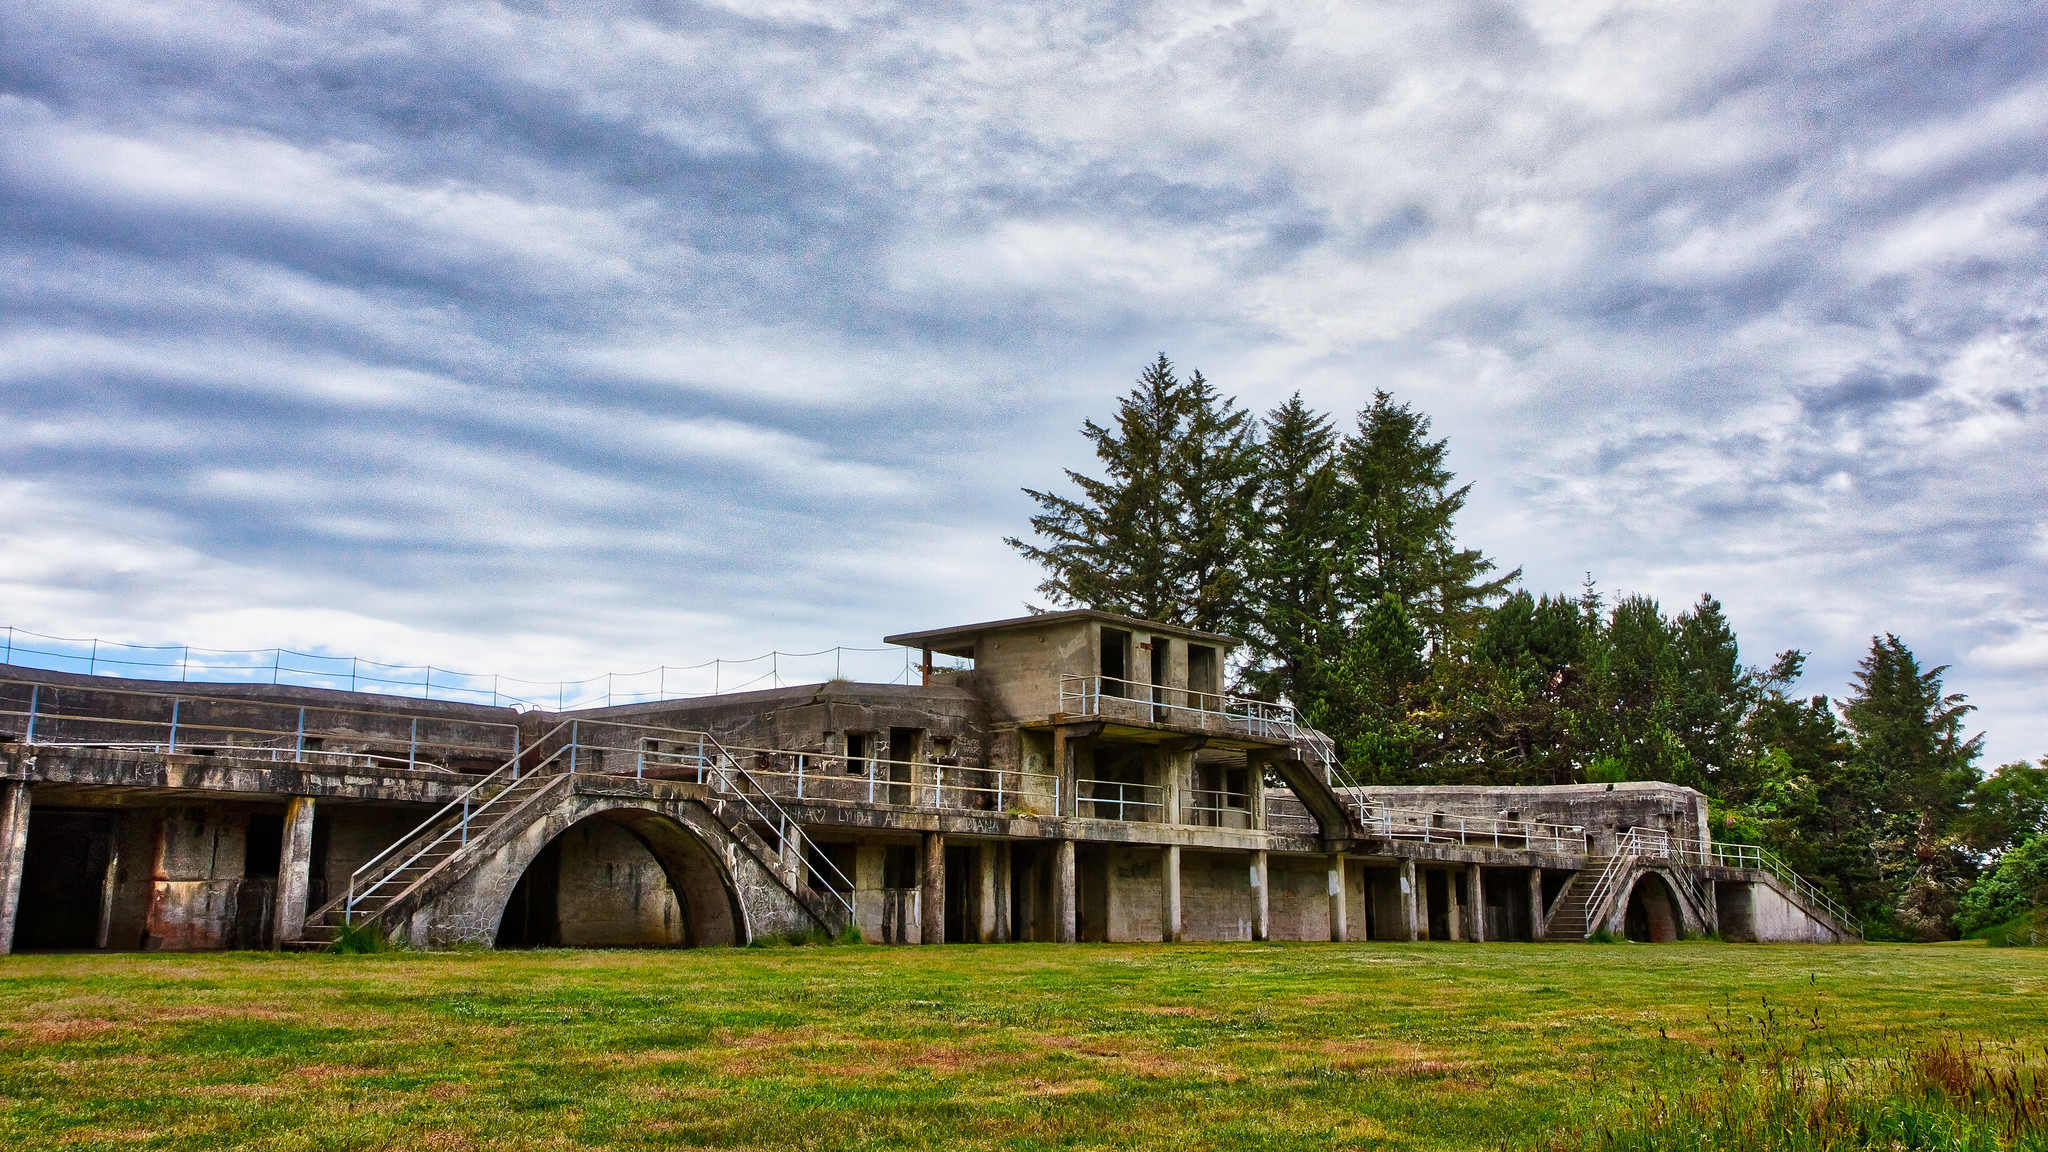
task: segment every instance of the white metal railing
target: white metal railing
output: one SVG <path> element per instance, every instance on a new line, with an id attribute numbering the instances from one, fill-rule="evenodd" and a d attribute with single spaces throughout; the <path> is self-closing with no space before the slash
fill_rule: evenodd
<path id="1" fill-rule="evenodd" d="M 1085 818 L 1143 822 L 1163 822 L 1165 818 L 1164 789 L 1155 785 L 1078 778 L 1075 782 L 1076 815 Z"/>
<path id="2" fill-rule="evenodd" d="M 1267 831 L 1296 835 L 1320 835 L 1321 824 L 1310 811 L 1290 790 L 1270 789 L 1266 792 L 1265 827 Z"/>
<path id="3" fill-rule="evenodd" d="M 1773 853 L 1755 845 L 1729 844 L 1670 836 L 1666 831 L 1650 829 L 1632 829 L 1619 840 L 1617 851 L 1627 850 L 1635 855 L 1672 859 L 1684 863 L 1768 871 L 1803 898 L 1861 934 L 1862 923 L 1838 901 L 1786 865 Z"/>
<path id="4" fill-rule="evenodd" d="M 1059 776 L 997 767 L 979 768 L 933 760 L 905 761 L 874 757 L 850 757 L 840 752 L 775 749 L 727 745 L 729 753 L 753 759 L 752 775 L 769 782 L 784 799 L 865 803 L 963 811 L 1061 813 L 1062 789 Z"/>
<path id="5" fill-rule="evenodd" d="M 1461 815 L 1442 812 L 1399 808 L 1376 803 L 1360 795 L 1342 793 L 1353 818 L 1366 835 L 1389 839 L 1582 855 L 1589 849 L 1584 827 Z"/>
<path id="6" fill-rule="evenodd" d="M 342 906 L 344 923 L 353 923 L 359 908 L 400 894 L 383 892 L 408 868 L 436 850 L 454 843 L 456 852 L 511 811 L 516 783 L 542 773 L 562 780 L 581 774 L 693 780 L 722 798 L 739 803 L 755 824 L 766 827 L 776 837 L 775 850 L 788 867 L 822 867 L 826 875 L 823 890 L 851 918 L 853 883 L 824 851 L 805 853 L 806 834 L 742 760 L 705 732 L 605 721 L 575 720 L 561 722 L 523 755 L 511 758 L 353 873 Z"/>
<path id="7" fill-rule="evenodd" d="M 226 752 L 241 758 L 354 767 L 395 767 L 447 770 L 451 761 L 472 760 L 495 764 L 520 752 L 519 727 L 509 723 L 178 692 L 163 692 L 0 679 L 0 731 L 24 743 L 47 747 L 109 748 L 177 754 Z"/>
<path id="8" fill-rule="evenodd" d="M 1060 711 L 1082 716 L 1097 716 L 1278 740 L 1293 740 L 1298 730 L 1294 710 L 1288 705 L 1103 676 L 1062 675 L 1060 689 Z"/>
<path id="9" fill-rule="evenodd" d="M 1183 789 L 1179 813 L 1181 824 L 1212 827 L 1239 828 L 1251 828 L 1253 824 L 1249 794 L 1239 791 L 1200 789 Z"/>

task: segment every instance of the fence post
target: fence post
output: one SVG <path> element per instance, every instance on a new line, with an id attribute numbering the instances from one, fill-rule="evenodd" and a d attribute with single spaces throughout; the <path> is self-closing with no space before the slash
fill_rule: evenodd
<path id="1" fill-rule="evenodd" d="M 176 750 L 178 722 L 179 718 L 180 701 L 174 697 L 172 703 L 172 709 L 169 733 L 168 754 L 175 754 Z"/>
<path id="2" fill-rule="evenodd" d="M 96 674 L 96 666 L 97 640 L 95 637 L 92 641 L 91 654 L 89 660 L 89 674 Z"/>

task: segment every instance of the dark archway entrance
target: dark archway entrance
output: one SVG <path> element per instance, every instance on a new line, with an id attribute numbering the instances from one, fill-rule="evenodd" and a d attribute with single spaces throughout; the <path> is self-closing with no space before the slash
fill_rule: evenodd
<path id="1" fill-rule="evenodd" d="M 641 809 L 625 808 L 600 813 L 577 822 L 550 841 L 528 865 L 502 911 L 495 940 L 497 947 L 680 947 L 742 943 L 744 920 L 719 862 L 692 832 L 670 817 Z"/>
<path id="2" fill-rule="evenodd" d="M 1655 873 L 1646 873 L 1639 878 L 1630 895 L 1624 921 L 1626 935 L 1632 942 L 1669 943 L 1678 941 L 1680 921 L 1677 901 L 1666 882 Z"/>

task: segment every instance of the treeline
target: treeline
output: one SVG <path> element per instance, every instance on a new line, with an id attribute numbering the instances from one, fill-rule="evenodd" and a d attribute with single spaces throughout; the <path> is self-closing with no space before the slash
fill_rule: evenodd
<path id="1" fill-rule="evenodd" d="M 1346 425 L 1297 396 L 1259 418 L 1195 373 L 1182 380 L 1164 355 L 1145 369 L 1109 424 L 1084 423 L 1100 476 L 1067 471 L 1074 495 L 1026 489 L 1039 506 L 1031 539 L 1007 541 L 1047 571 L 1038 591 L 1060 606 L 1086 606 L 1248 638 L 1234 677 L 1239 693 L 1292 703 L 1306 721 L 1336 739 L 1348 776 L 1367 783 L 1553 784 L 1653 779 L 1691 786 L 1710 796 L 1717 839 L 1763 844 L 1833 891 L 1870 923 L 1871 935 L 1933 940 L 2005 924 L 2048 903 L 2048 763 L 1980 769 L 1982 737 L 1963 734 L 1970 706 L 1893 635 L 1877 636 L 1843 699 L 1794 694 L 1805 655 L 1789 650 L 1760 668 L 1742 664 L 1735 631 L 1711 594 L 1672 614 L 1645 595 L 1606 596 L 1589 580 L 1576 592 L 1532 593 L 1519 587 L 1520 573 L 1458 543 L 1453 525 L 1469 494 L 1447 467 L 1447 441 L 1430 437 L 1430 418 L 1382 391 Z"/>

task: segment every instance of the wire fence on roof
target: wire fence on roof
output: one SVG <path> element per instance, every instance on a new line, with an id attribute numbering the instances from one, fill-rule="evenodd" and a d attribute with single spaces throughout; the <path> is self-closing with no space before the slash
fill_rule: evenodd
<path id="1" fill-rule="evenodd" d="M 844 679 L 868 683 L 916 684 L 921 675 L 919 651 L 893 646 L 874 648 L 837 647 L 813 652 L 771 652 L 744 660 L 718 659 L 690 666 L 663 665 L 635 672 L 610 673 L 578 680 L 538 681 L 493 674 L 470 673 L 429 665 L 392 664 L 355 657 L 284 649 L 224 650 L 182 645 L 140 645 L 94 638 L 56 637 L 7 625 L 0 643 L 0 665 L 144 680 L 228 684 L 265 684 L 370 692 L 407 697 L 555 710 L 692 698 Z M 948 657 L 947 667 L 967 667 L 967 662 Z"/>

